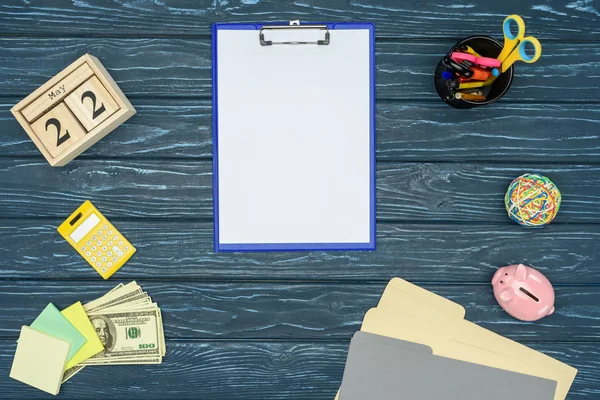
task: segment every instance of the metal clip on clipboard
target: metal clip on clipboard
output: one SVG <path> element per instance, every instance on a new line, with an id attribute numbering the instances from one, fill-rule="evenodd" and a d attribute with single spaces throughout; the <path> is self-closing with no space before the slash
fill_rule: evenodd
<path id="1" fill-rule="evenodd" d="M 297 19 L 296 21 L 290 21 L 290 25 L 270 26 L 264 26 L 260 29 L 259 38 L 261 46 L 281 45 L 285 45 L 289 44 L 294 45 L 306 44 L 329 45 L 330 41 L 330 33 L 328 27 L 325 25 L 300 25 L 300 23 Z M 302 31 L 311 30 L 325 31 L 324 39 L 312 41 L 279 41 L 265 40 L 264 31 L 277 31 L 280 30 L 304 30 Z"/>

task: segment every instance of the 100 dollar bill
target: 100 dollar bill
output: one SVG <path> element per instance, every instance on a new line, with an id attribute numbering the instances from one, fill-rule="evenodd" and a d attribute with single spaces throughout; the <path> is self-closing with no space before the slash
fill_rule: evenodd
<path id="1" fill-rule="evenodd" d="M 89 313 L 94 312 L 99 309 L 104 308 L 110 307 L 114 305 L 126 303 L 130 301 L 134 301 L 138 299 L 143 299 L 146 294 L 142 292 L 142 289 L 138 287 L 137 289 L 121 294 L 117 297 L 104 301 L 98 305 L 90 305 L 88 304 L 84 305 L 84 310 Z"/>
<path id="2" fill-rule="evenodd" d="M 121 298 L 123 295 L 135 292 L 137 294 L 142 293 L 141 287 L 134 281 L 133 281 L 126 285 L 121 284 L 112 289 L 104 295 L 83 305 L 84 309 L 87 312 L 98 307 L 99 306 L 117 298 Z"/>
<path id="3" fill-rule="evenodd" d="M 61 383 L 65 383 L 68 380 L 73 376 L 82 370 L 82 369 L 86 367 L 79 364 L 77 365 L 72 367 L 68 369 L 64 372 L 63 378 Z"/>
<path id="4" fill-rule="evenodd" d="M 81 363 L 80 365 L 96 365 L 103 362 L 110 363 L 110 359 L 127 358 L 141 358 L 150 356 L 159 357 L 164 354 L 162 334 L 162 320 L 158 309 L 142 310 L 89 313 L 88 316 L 106 350 Z"/>
<path id="5" fill-rule="evenodd" d="M 143 357 L 123 357 L 111 358 L 99 361 L 87 360 L 85 365 L 81 365 L 82 367 L 87 366 L 95 366 L 112 365 L 133 364 L 137 365 L 148 364 L 162 364 L 162 356 L 145 356 Z"/>

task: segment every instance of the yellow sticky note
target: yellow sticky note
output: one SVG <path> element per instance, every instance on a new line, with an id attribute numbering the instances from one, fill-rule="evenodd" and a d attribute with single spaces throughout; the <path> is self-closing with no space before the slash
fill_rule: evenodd
<path id="1" fill-rule="evenodd" d="M 71 343 L 35 330 L 27 326 L 23 326 L 19 338 L 17 347 L 9 377 L 54 395 L 59 393 L 61 383 L 71 344 Z"/>
<path id="2" fill-rule="evenodd" d="M 95 355 L 104 349 L 104 348 L 80 301 L 61 311 L 61 314 L 88 340 L 81 348 L 68 362 L 65 369 L 69 369 L 87 359 Z"/>

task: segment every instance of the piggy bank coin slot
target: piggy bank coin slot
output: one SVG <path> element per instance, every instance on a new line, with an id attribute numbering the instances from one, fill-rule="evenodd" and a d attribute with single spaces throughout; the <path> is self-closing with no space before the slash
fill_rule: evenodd
<path id="1" fill-rule="evenodd" d="M 528 296 L 536 302 L 539 302 L 539 299 L 531 293 L 524 288 L 522 287 L 520 287 L 520 291 L 527 295 Z"/>

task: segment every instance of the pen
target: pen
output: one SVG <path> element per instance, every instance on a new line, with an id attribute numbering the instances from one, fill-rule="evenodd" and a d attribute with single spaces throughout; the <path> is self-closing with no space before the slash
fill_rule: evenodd
<path id="1" fill-rule="evenodd" d="M 481 57 L 481 55 L 475 51 L 474 52 L 473 48 L 467 45 L 465 45 L 466 49 L 465 52 L 467 52 L 467 53 L 475 56 L 476 57 Z"/>
<path id="2" fill-rule="evenodd" d="M 485 96 L 467 93 L 458 92 L 455 94 L 455 98 L 460 100 L 481 101 L 485 101 L 486 97 Z"/>
<path id="3" fill-rule="evenodd" d="M 450 81 L 451 83 L 451 87 L 455 89 L 465 89 L 480 88 L 491 84 L 495 80 L 495 76 L 484 81 L 473 82 L 469 82 L 461 83 L 456 80 L 457 81 Z"/>

